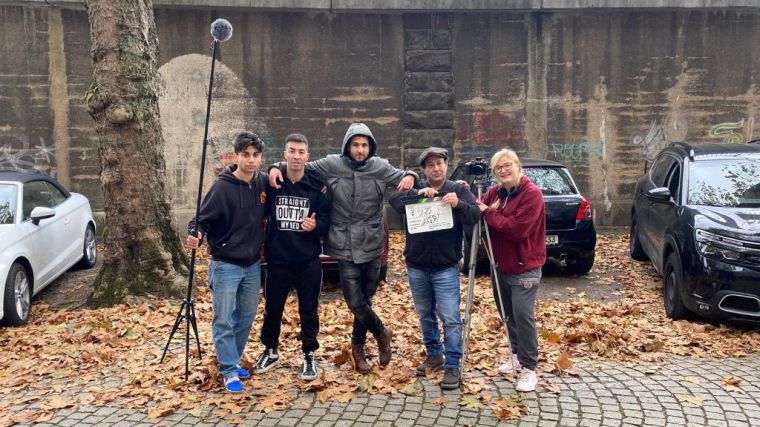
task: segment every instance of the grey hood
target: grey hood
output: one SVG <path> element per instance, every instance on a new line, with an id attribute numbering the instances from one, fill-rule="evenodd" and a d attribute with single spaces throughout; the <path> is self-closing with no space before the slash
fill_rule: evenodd
<path id="1" fill-rule="evenodd" d="M 349 127 L 343 139 L 342 148 L 342 154 L 353 161 L 349 153 L 349 142 L 352 137 L 358 135 L 369 137 L 370 151 L 366 160 L 361 163 L 365 163 L 370 159 L 376 155 L 377 147 L 377 143 L 369 127 L 363 123 L 352 123 Z"/>

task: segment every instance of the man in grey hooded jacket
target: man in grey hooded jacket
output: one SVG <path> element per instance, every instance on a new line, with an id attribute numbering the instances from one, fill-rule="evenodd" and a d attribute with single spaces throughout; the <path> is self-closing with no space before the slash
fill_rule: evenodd
<path id="1" fill-rule="evenodd" d="M 373 297 L 377 289 L 380 271 L 380 256 L 383 250 L 384 232 L 382 211 L 384 196 L 387 186 L 394 185 L 400 191 L 410 190 L 418 179 L 417 173 L 396 169 L 385 159 L 376 156 L 377 143 L 368 126 L 362 123 L 354 123 L 349 126 L 342 143 L 342 155 L 334 154 L 307 164 L 307 168 L 319 173 L 328 186 L 331 205 L 330 229 L 324 247 L 325 253 L 339 259 L 339 274 L 344 298 L 354 317 L 352 337 L 352 357 L 355 369 L 364 374 L 371 372 L 371 365 L 367 362 L 364 352 L 367 330 L 374 335 L 378 343 L 380 366 L 386 366 L 391 360 L 392 331 L 386 327 L 371 307 Z M 277 189 L 282 179 L 280 168 L 272 167 L 269 172 L 270 184 Z"/>

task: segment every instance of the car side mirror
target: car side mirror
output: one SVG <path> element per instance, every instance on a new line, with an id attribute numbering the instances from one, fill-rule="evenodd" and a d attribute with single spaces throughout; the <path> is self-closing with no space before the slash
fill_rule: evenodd
<path id="1" fill-rule="evenodd" d="M 34 225 L 39 225 L 39 223 L 42 219 L 46 219 L 55 216 L 55 210 L 51 208 L 45 207 L 35 207 L 32 211 L 30 217 Z"/>
<path id="2" fill-rule="evenodd" d="M 665 204 L 670 203 L 672 198 L 670 191 L 667 187 L 659 187 L 647 191 L 646 196 L 651 202 Z"/>

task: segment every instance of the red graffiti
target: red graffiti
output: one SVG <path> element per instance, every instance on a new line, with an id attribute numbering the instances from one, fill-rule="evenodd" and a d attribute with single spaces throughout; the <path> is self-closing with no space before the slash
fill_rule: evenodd
<path id="1" fill-rule="evenodd" d="M 227 165 L 236 163 L 237 155 L 233 152 L 228 152 L 226 153 L 222 153 L 220 157 L 220 161 L 223 166 L 227 166 Z"/>
<path id="2" fill-rule="evenodd" d="M 510 118 L 509 114 L 502 111 L 477 111 L 472 113 L 471 119 L 469 125 L 465 124 L 459 127 L 456 137 L 457 141 L 466 142 L 477 145 L 492 145 L 496 144 L 523 145 L 526 138 L 525 127 L 521 118 Z"/>

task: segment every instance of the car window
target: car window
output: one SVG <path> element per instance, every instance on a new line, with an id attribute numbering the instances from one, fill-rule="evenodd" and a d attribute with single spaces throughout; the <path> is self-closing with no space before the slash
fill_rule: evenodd
<path id="1" fill-rule="evenodd" d="M 576 194 L 576 191 L 569 176 L 569 173 L 566 169 L 556 168 L 529 167 L 523 169 L 524 174 L 536 185 L 539 187 L 544 195 L 565 195 Z"/>
<path id="2" fill-rule="evenodd" d="M 44 182 L 48 188 L 52 203 L 52 207 L 58 206 L 66 200 L 66 195 L 58 188 L 54 185 L 49 182 Z"/>
<path id="3" fill-rule="evenodd" d="M 0 184 L 0 224 L 13 224 L 15 220 L 17 200 L 16 191 L 16 185 Z"/>
<path id="4" fill-rule="evenodd" d="M 678 203 L 680 202 L 679 194 L 681 183 L 681 171 L 680 164 L 675 163 L 671 170 L 667 181 L 668 185 L 667 186 L 673 199 Z"/>
<path id="5" fill-rule="evenodd" d="M 750 159 L 730 159 L 698 160 L 689 165 L 688 204 L 712 206 L 748 208 L 755 208 L 760 207 L 760 160 L 756 158 Z"/>
<path id="6" fill-rule="evenodd" d="M 665 186 L 665 180 L 667 172 L 670 170 L 672 163 L 676 160 L 671 157 L 666 155 L 661 155 L 655 162 L 650 170 L 650 177 L 656 188 Z"/>
<path id="7" fill-rule="evenodd" d="M 53 197 L 48 184 L 44 181 L 32 181 L 24 184 L 22 208 L 23 208 L 23 219 L 25 220 L 29 218 L 33 209 L 36 207 L 47 207 L 52 208 L 55 206 Z"/>

